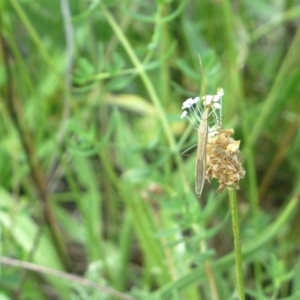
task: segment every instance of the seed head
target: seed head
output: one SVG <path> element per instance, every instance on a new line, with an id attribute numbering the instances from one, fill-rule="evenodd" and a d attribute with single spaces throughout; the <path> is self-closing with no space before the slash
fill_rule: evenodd
<path id="1" fill-rule="evenodd" d="M 211 178 L 216 178 L 220 184 L 217 192 L 221 192 L 227 187 L 233 187 L 239 190 L 239 181 L 244 177 L 246 172 L 242 166 L 241 161 L 239 147 L 240 141 L 236 141 L 231 137 L 234 133 L 233 129 L 226 130 L 222 129 L 215 134 L 209 134 L 208 138 L 207 149 L 207 164 L 208 168 L 206 171 L 206 177 L 209 182 Z"/>

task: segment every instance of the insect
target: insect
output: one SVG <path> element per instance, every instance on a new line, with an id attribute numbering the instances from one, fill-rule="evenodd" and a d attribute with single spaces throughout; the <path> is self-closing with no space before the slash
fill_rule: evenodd
<path id="1" fill-rule="evenodd" d="M 209 110 L 212 105 L 213 107 L 213 114 L 217 108 L 221 109 L 221 105 L 218 103 L 212 103 L 218 101 L 222 97 L 224 93 L 222 89 L 218 89 L 217 94 L 213 96 L 208 95 L 204 96 L 204 105 L 205 103 L 204 109 L 198 130 L 197 156 L 196 156 L 195 179 L 195 189 L 197 197 L 200 198 L 203 188 L 205 180 L 206 164 L 206 149 L 209 130 L 208 129 L 208 124 Z M 214 125 L 218 127 L 218 124 Z"/>
<path id="2" fill-rule="evenodd" d="M 198 134 L 197 153 L 196 157 L 195 178 L 195 188 L 197 197 L 200 198 L 203 188 L 205 180 L 206 160 L 206 148 L 208 133 L 208 113 L 209 109 L 210 108 L 206 107 L 203 112 L 199 128 L 198 129 Z"/>
<path id="3" fill-rule="evenodd" d="M 221 101 L 223 94 L 224 94 L 223 89 L 219 88 L 217 91 L 216 95 L 206 95 L 202 97 L 203 101 L 203 110 L 199 107 L 198 103 L 200 100 L 198 96 L 194 99 L 189 99 L 184 102 L 182 109 L 188 108 L 194 118 L 192 119 L 187 116 L 187 111 L 185 110 L 182 114 L 180 118 L 187 117 L 197 130 L 198 135 L 197 150 L 196 155 L 195 178 L 195 191 L 198 198 L 200 198 L 203 188 L 205 180 L 206 164 L 206 150 L 208 135 L 211 130 L 208 125 L 208 119 L 211 114 L 215 115 L 214 116 L 215 122 L 214 128 L 220 128 L 221 124 L 218 118 L 217 109 L 221 110 L 220 111 L 219 116 L 221 116 L 221 112 L 222 104 L 217 102 Z M 210 113 L 210 108 L 212 110 Z"/>
<path id="4" fill-rule="evenodd" d="M 198 135 L 195 172 L 195 189 L 197 197 L 200 198 L 204 185 L 205 180 L 207 155 L 206 152 L 208 137 L 213 131 L 217 132 L 218 130 L 222 128 L 222 97 L 224 94 L 223 88 L 218 88 L 216 95 L 206 95 L 202 97 L 203 101 L 203 109 L 201 109 L 201 103 L 198 107 L 199 97 L 192 99 L 186 100 L 183 104 L 182 109 L 188 108 L 188 109 L 192 115 L 192 118 L 188 118 L 186 110 L 182 114 L 180 118 L 187 117 L 197 131 Z M 215 124 L 211 129 L 208 125 L 208 119 L 212 113 L 214 117 Z M 200 70 L 201 68 L 202 78 L 204 78 L 201 58 L 199 54 Z M 206 92 L 206 87 L 205 80 L 203 80 L 204 89 Z M 225 82 L 231 77 L 230 75 Z M 195 109 L 194 104 L 197 104 Z M 239 69 L 243 67 L 242 64 Z M 212 110 L 210 113 L 210 108 Z M 219 110 L 219 113 L 216 111 Z"/>

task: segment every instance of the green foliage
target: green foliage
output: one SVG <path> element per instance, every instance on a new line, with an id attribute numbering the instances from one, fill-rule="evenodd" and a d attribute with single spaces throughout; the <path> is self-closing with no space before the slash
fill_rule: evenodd
<path id="1" fill-rule="evenodd" d="M 216 195 L 216 182 L 206 183 L 200 203 L 194 192 L 195 157 L 180 154 L 197 140 L 197 132 L 180 118 L 182 102 L 190 97 L 215 93 L 220 86 L 224 89 L 223 122 L 225 128 L 234 128 L 236 140 L 240 140 L 246 175 L 237 194 L 243 262 L 244 282 L 247 299 L 298 299 L 300 293 L 298 244 L 300 225 L 296 217 L 299 199 L 299 118 L 300 74 L 299 63 L 300 31 L 299 22 L 300 8 L 295 1 L 185 1 L 173 0 L 145 1 L 29 1 L 5 0 L 0 2 L 0 115 L 0 208 L 1 258 L 0 299 L 90 299 L 237 299 L 233 239 L 226 192 Z M 204 68 L 201 72 L 199 55 Z M 79 277 L 68 277 L 69 272 Z M 51 273 L 52 269 L 64 273 Z"/>

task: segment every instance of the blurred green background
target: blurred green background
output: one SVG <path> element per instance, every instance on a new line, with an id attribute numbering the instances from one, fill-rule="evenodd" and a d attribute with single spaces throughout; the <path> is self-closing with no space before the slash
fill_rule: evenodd
<path id="1" fill-rule="evenodd" d="M 0 64 L 0 184 L 1 266 L 0 299 L 237 299 L 233 249 L 233 240 L 227 191 L 216 195 L 217 182 L 206 183 L 200 201 L 195 197 L 194 186 L 195 150 L 189 151 L 187 156 L 180 153 L 197 142 L 197 132 L 184 120 L 180 119 L 182 102 L 191 97 L 215 93 L 219 85 L 224 89 L 223 124 L 225 128 L 235 128 L 235 140 L 241 140 L 241 153 L 246 173 L 238 194 L 246 299 L 300 299 L 299 214 L 300 166 L 299 162 L 300 56 L 299 1 L 236 0 L 187 1 L 171 0 L 141 1 L 62 0 L 58 1 L 4 0 L 0 2 L 1 59 Z M 202 61 L 203 73 L 200 68 L 199 54 Z M 68 277 L 69 272 L 78 277 Z"/>

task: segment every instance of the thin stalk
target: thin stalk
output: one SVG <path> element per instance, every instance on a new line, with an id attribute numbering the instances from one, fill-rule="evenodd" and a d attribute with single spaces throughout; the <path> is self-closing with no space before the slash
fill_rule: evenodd
<path id="1" fill-rule="evenodd" d="M 99 5 L 107 21 L 120 41 L 135 68 L 136 68 L 153 104 L 155 107 L 162 124 L 165 135 L 170 147 L 174 154 L 176 162 L 182 176 L 184 186 L 184 190 L 187 195 L 190 191 L 187 177 L 184 171 L 182 160 L 178 151 L 178 148 L 170 126 L 165 113 L 164 108 L 157 94 L 155 89 L 146 72 L 142 64 L 134 52 L 134 51 L 122 31 L 122 30 L 113 16 L 107 9 L 103 2 L 99 2 Z"/>
<path id="2" fill-rule="evenodd" d="M 209 287 L 211 295 L 211 299 L 214 300 L 219 300 L 218 289 L 217 291 L 216 281 L 214 276 L 212 267 L 211 262 L 209 259 L 206 259 L 204 263 L 204 269 L 209 285 Z M 199 248 L 201 253 L 205 253 L 207 250 L 207 245 L 205 240 L 201 240 L 199 243 Z M 199 226 L 195 224 L 193 227 L 194 230 L 197 235 L 201 235 L 200 234 L 203 229 Z M 202 299 L 199 293 L 198 297 L 199 300 Z"/>
<path id="3" fill-rule="evenodd" d="M 9 266 L 25 269 L 41 274 L 50 275 L 64 281 L 69 282 L 74 286 L 79 285 L 84 287 L 88 287 L 101 292 L 103 294 L 112 296 L 116 299 L 127 300 L 135 300 L 134 298 L 109 287 L 104 285 L 99 284 L 84 278 L 69 273 L 63 272 L 42 266 L 28 262 L 17 260 L 12 258 L 0 256 L 0 263 Z"/>
<path id="4" fill-rule="evenodd" d="M 232 220 L 233 234 L 234 238 L 235 256 L 236 272 L 237 288 L 238 292 L 239 300 L 244 300 L 245 298 L 244 287 L 243 279 L 242 266 L 242 259 L 241 246 L 240 237 L 239 226 L 238 213 L 236 197 L 236 189 L 232 188 L 228 188 L 229 195 Z"/>
<path id="5" fill-rule="evenodd" d="M 290 224 L 298 210 L 299 206 L 299 195 L 297 190 L 293 195 L 289 198 L 288 203 L 281 213 L 274 222 L 267 227 L 257 236 L 253 242 L 247 245 L 243 249 L 243 259 L 249 259 L 254 254 L 262 249 L 276 237 L 281 230 L 283 226 L 289 223 Z M 178 280 L 174 281 L 169 284 L 164 286 L 155 292 L 154 294 L 157 299 L 165 300 L 166 299 L 171 299 L 173 291 L 176 290 L 180 292 L 192 285 L 196 285 L 201 280 L 205 278 L 206 274 L 203 266 L 202 266 L 194 270 L 193 270 L 185 275 L 182 275 Z M 221 258 L 216 260 L 211 263 L 212 270 L 216 272 L 221 272 L 226 270 L 233 263 L 235 254 L 231 253 L 226 255 Z"/>
<path id="6" fill-rule="evenodd" d="M 213 272 L 211 262 L 208 258 L 204 263 L 205 273 L 208 281 L 212 300 L 219 300 L 218 289 L 217 291 L 216 281 Z M 200 247 L 200 251 L 204 254 L 207 250 L 206 240 L 201 240 L 199 245 Z M 202 229 L 198 228 L 199 231 Z"/>
<path id="7" fill-rule="evenodd" d="M 4 66 L 7 78 L 6 93 L 5 97 L 6 99 L 5 103 L 11 119 L 19 134 L 20 140 L 27 158 L 28 164 L 30 168 L 32 178 L 35 184 L 38 194 L 38 196 L 42 204 L 43 215 L 45 222 L 49 229 L 52 238 L 61 260 L 67 270 L 70 270 L 71 265 L 65 242 L 62 236 L 55 214 L 53 204 L 48 193 L 46 177 L 42 168 L 41 162 L 37 156 L 33 136 L 26 123 L 22 108 L 22 104 L 20 98 L 14 94 L 15 89 L 13 73 L 11 63 L 10 48 L 1 32 L 0 36 L 1 44 L 1 48 L 3 55 Z M 32 257 L 38 245 L 35 244 L 29 256 Z"/>

